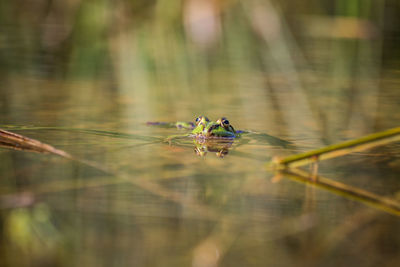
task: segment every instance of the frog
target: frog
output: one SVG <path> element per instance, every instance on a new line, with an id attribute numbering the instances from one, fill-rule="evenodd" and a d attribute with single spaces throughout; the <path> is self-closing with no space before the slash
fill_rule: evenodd
<path id="1" fill-rule="evenodd" d="M 192 134 L 198 137 L 209 138 L 221 138 L 219 137 L 228 138 L 234 138 L 239 136 L 237 132 L 235 131 L 233 127 L 225 117 L 220 118 L 216 121 L 210 121 L 207 117 L 203 116 L 199 116 L 196 120 L 196 127 L 192 130 Z"/>
<path id="2" fill-rule="evenodd" d="M 179 137 L 190 136 L 198 138 L 235 138 L 240 136 L 243 131 L 235 131 L 235 130 L 226 117 L 221 117 L 215 121 L 211 121 L 205 116 L 198 116 L 195 120 L 195 122 L 183 122 L 179 121 L 174 123 L 162 122 L 147 122 L 147 125 L 156 125 L 162 127 L 175 127 L 179 129 L 188 129 L 192 130 L 190 134 L 184 135 L 178 135 L 170 136 L 166 139 L 169 140 L 172 138 Z"/>

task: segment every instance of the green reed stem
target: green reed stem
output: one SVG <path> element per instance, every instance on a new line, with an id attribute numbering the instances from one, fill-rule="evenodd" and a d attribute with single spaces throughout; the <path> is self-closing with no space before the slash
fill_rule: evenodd
<path id="1" fill-rule="evenodd" d="M 379 146 L 398 141 L 400 141 L 400 127 L 396 128 L 391 129 L 381 132 L 372 134 L 359 138 L 328 146 L 318 149 L 290 156 L 280 159 L 274 158 L 272 162 L 268 164 L 268 166 L 276 169 L 280 169 L 293 168 L 309 164 L 314 162 L 328 159 L 345 155 L 351 153 L 373 148 Z"/>

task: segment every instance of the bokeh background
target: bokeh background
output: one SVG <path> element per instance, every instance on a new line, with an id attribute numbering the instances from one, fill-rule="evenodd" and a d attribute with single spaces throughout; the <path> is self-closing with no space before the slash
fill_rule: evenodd
<path id="1" fill-rule="evenodd" d="M 6 128 L 53 145 L 70 153 L 80 160 L 71 161 L 54 156 L 0 149 L 0 266 L 294 266 L 398 266 L 400 241 L 398 216 L 386 213 L 340 195 L 288 180 L 274 179 L 263 165 L 275 155 L 287 155 L 398 126 L 400 117 L 400 0 L 275 0 L 17 0 L 0 3 L 0 128 Z M 146 126 L 147 121 L 190 121 L 202 114 L 214 119 L 225 115 L 237 129 L 248 129 L 291 141 L 296 148 L 288 149 L 270 143 L 268 138 L 258 135 L 243 138 L 223 160 L 209 153 L 205 159 L 194 155 L 192 146 L 186 143 L 170 146 L 162 142 L 163 138 L 180 131 Z M 320 164 L 320 172 L 335 180 L 395 199 L 399 194 L 399 145 L 395 144 Z"/>

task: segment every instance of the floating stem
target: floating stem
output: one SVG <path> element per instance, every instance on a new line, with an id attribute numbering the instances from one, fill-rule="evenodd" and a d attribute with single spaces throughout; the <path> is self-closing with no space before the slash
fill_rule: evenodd
<path id="1" fill-rule="evenodd" d="M 381 132 L 372 134 L 359 138 L 328 146 L 318 149 L 294 155 L 279 159 L 280 158 L 274 158 L 272 162 L 268 166 L 280 170 L 278 169 L 294 168 L 318 161 L 324 160 L 345 155 L 350 153 L 357 152 L 373 148 L 379 146 L 398 141 L 400 141 L 400 127 L 395 128 L 391 129 Z"/>
<path id="2" fill-rule="evenodd" d="M 0 146 L 14 149 L 18 150 L 22 150 L 41 153 L 50 153 L 58 155 L 67 158 L 71 158 L 71 155 L 64 151 L 57 149 L 49 144 L 43 143 L 37 140 L 11 132 L 1 129 L 0 130 Z"/>

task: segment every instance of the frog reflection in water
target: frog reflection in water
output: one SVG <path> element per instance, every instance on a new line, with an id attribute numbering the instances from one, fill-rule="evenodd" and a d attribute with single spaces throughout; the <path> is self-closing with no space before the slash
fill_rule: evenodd
<path id="1" fill-rule="evenodd" d="M 202 157 L 206 155 L 208 151 L 209 152 L 215 152 L 218 157 L 222 158 L 226 155 L 227 155 L 233 143 L 233 139 L 229 139 L 225 138 L 224 140 L 207 140 L 195 139 L 194 142 L 195 146 L 194 150 L 197 155 Z"/>

